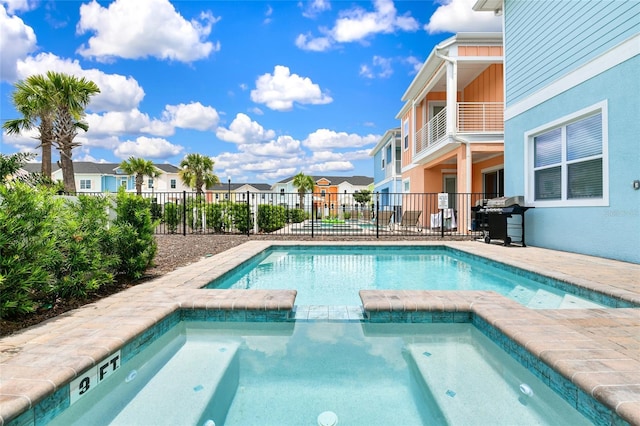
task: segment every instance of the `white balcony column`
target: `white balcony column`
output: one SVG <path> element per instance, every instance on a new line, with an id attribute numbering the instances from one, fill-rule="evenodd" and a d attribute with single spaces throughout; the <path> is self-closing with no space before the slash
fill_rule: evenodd
<path id="1" fill-rule="evenodd" d="M 453 60 L 447 60 L 446 93 L 446 128 L 447 134 L 451 135 L 456 132 L 457 102 L 457 62 Z"/>

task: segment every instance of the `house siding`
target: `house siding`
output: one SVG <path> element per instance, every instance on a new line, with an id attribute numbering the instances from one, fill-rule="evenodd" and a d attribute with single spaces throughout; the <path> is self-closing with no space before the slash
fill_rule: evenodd
<path id="1" fill-rule="evenodd" d="M 506 76 L 507 95 L 506 100 L 507 107 L 540 89 L 569 72 L 583 65 L 637 33 L 640 19 L 640 2 L 619 0 L 573 1 L 505 0 L 505 63 L 509 70 Z"/>
<path id="2" fill-rule="evenodd" d="M 463 102 L 504 102 L 504 92 L 503 83 L 504 73 L 502 64 L 492 64 L 467 86 L 463 89 Z"/>
<path id="3" fill-rule="evenodd" d="M 640 99 L 635 94 L 640 93 L 640 81 L 637 77 L 637 71 L 640 67 L 640 56 L 636 56 L 608 70 L 508 120 L 505 124 L 505 174 L 509 177 L 505 183 L 505 193 L 513 195 L 525 194 L 525 184 L 523 170 L 525 154 L 525 143 L 523 135 L 528 131 L 603 101 L 607 100 L 608 126 L 608 170 L 609 205 L 600 207 L 539 207 L 526 213 L 527 241 L 529 245 L 616 259 L 640 264 L 640 190 L 633 190 L 632 182 L 640 177 L 640 151 L 638 147 L 638 136 L 640 132 Z"/>

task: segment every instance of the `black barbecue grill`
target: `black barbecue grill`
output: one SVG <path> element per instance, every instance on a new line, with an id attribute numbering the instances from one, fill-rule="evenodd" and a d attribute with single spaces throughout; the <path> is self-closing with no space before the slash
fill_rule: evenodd
<path id="1" fill-rule="evenodd" d="M 492 239 L 502 240 L 505 246 L 510 245 L 516 233 L 512 231 L 518 230 L 521 244 L 525 248 L 525 221 L 524 214 L 530 207 L 524 207 L 524 197 L 520 196 L 512 197 L 500 197 L 482 201 L 472 209 L 476 214 L 476 222 L 482 233 L 485 243 L 490 243 Z M 518 215 L 520 220 L 507 220 L 513 218 L 517 219 Z"/>

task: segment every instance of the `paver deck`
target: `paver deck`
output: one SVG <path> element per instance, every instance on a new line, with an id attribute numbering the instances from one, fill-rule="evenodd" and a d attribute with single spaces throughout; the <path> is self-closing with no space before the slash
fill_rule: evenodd
<path id="1" fill-rule="evenodd" d="M 198 290 L 210 281 L 272 245 L 443 245 L 552 277 L 640 304 L 640 265 L 532 247 L 506 247 L 475 242 L 448 242 L 390 241 L 360 242 L 307 241 L 303 242 L 255 240 L 182 268 L 152 281 L 141 284 L 13 335 L 0 339 L 0 426 L 5 424 L 81 373 L 178 309 L 277 310 L 294 310 L 296 291 L 234 290 Z M 640 308 L 557 310 L 531 310 L 493 292 L 396 291 L 361 291 L 364 312 L 382 312 L 427 310 L 438 311 L 472 311 L 562 374 L 586 392 L 609 407 L 630 424 L 640 424 Z M 351 306 L 311 313 L 308 307 L 304 314 L 309 319 L 331 319 L 359 319 Z"/>

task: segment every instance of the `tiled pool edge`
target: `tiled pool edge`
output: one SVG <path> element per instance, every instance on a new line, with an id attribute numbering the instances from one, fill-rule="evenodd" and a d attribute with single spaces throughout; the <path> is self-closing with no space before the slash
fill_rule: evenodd
<path id="1" fill-rule="evenodd" d="M 582 286 L 577 283 L 568 281 L 564 279 L 545 274 L 538 271 L 532 271 L 498 260 L 489 258 L 457 248 L 448 246 L 444 246 L 445 251 L 456 255 L 464 259 L 466 257 L 478 262 L 491 266 L 500 265 L 499 267 L 516 275 L 524 277 L 538 283 L 546 285 L 571 294 L 593 301 L 597 303 L 615 308 L 636 308 L 640 307 L 640 300 L 628 300 L 623 297 L 630 295 L 622 291 L 606 291 L 606 289 L 591 288 Z"/>
<path id="2" fill-rule="evenodd" d="M 107 358 L 120 350 L 122 366 L 146 348 L 153 342 L 183 321 L 187 322 L 196 321 L 223 322 L 275 322 L 292 321 L 292 309 L 270 309 L 266 310 L 254 309 L 216 309 L 181 307 L 170 313 L 123 345 L 107 355 Z M 35 401 L 30 408 L 17 415 L 10 413 L 0 419 L 0 425 L 15 426 L 22 426 L 46 424 L 70 406 L 70 386 L 71 382 L 67 382 L 39 401 Z M 84 371 L 79 371 L 77 376 L 81 375 Z"/>
<path id="3" fill-rule="evenodd" d="M 437 300 L 442 296 L 447 297 L 441 293 L 436 291 L 437 295 L 430 302 L 432 306 L 418 309 L 413 305 L 412 299 L 403 299 L 399 297 L 395 306 L 384 306 L 385 302 L 381 305 L 379 300 L 367 307 L 367 296 L 363 297 L 363 303 L 365 307 L 365 321 L 373 323 L 470 323 L 512 357 L 531 372 L 592 422 L 597 425 L 624 425 L 635 424 L 636 418 L 627 418 L 624 413 L 619 413 L 616 407 L 602 401 L 584 389 L 572 382 L 570 377 L 566 377 L 530 351 L 515 339 L 485 318 L 486 313 L 480 312 L 473 306 L 476 302 L 471 302 L 466 306 L 459 304 L 452 306 L 445 301 Z M 479 304 L 490 302 L 493 297 L 502 298 L 502 296 L 488 292 L 477 292 Z M 393 296 L 393 291 L 384 291 L 389 295 Z M 377 291 L 368 291 L 370 296 Z M 486 299 L 481 293 L 488 293 Z M 506 303 L 515 303 L 507 299 Z"/>

